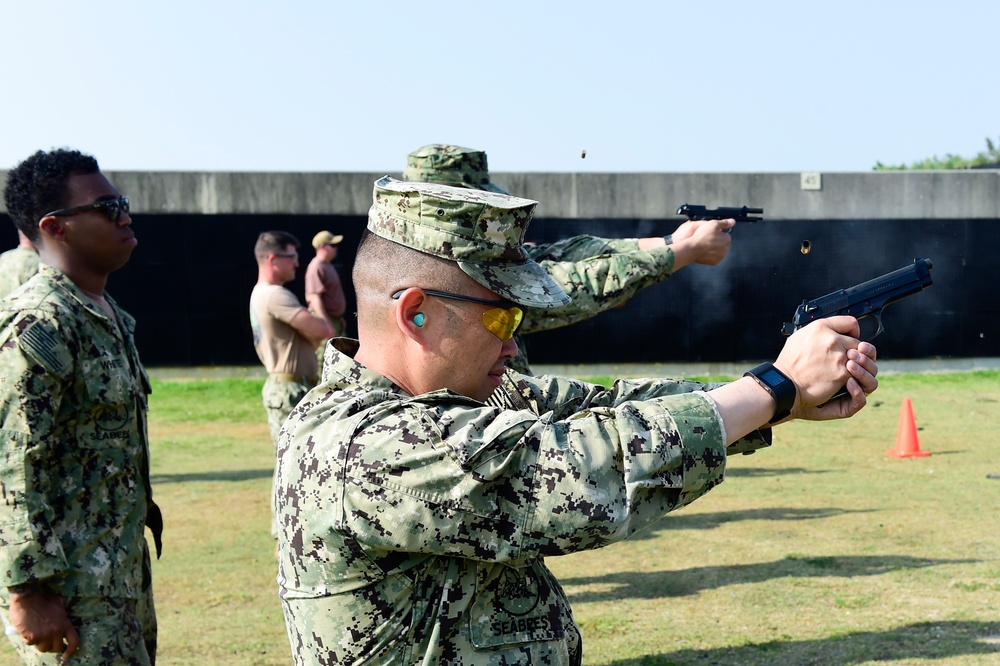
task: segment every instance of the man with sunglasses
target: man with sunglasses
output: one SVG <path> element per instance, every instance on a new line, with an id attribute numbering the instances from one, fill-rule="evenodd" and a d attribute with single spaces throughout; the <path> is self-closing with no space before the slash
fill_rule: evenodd
<path id="1" fill-rule="evenodd" d="M 336 338 L 327 351 L 323 382 L 307 395 L 289 418 L 279 442 L 274 505 L 279 528 L 279 591 L 295 665 L 344 663 L 509 664 L 581 664 L 581 640 L 565 595 L 543 557 L 597 548 L 623 539 L 722 483 L 727 456 L 768 446 L 771 424 L 795 418 L 816 420 L 852 417 L 877 387 L 874 346 L 857 340 L 857 321 L 847 316 L 818 321 L 792 334 L 774 364 L 762 364 L 734 383 L 716 386 L 667 379 L 619 380 L 610 389 L 565 378 L 524 376 L 504 368 L 517 352 L 514 336 L 526 308 L 549 309 L 564 306 L 569 298 L 538 264 L 528 259 L 521 241 L 537 202 L 496 193 L 383 178 L 376 182 L 367 227 L 352 270 L 358 301 L 358 341 Z M 846 384 L 849 395 L 820 407 Z"/>
<path id="2" fill-rule="evenodd" d="M 275 444 L 282 423 L 301 398 L 316 384 L 319 376 L 318 363 L 315 350 L 322 341 L 334 336 L 333 327 L 327 319 L 312 314 L 285 285 L 294 279 L 298 263 L 299 242 L 292 234 L 282 231 L 265 231 L 259 235 L 254 251 L 258 266 L 258 281 L 251 294 L 249 312 L 255 350 L 268 375 L 262 390 L 262 400 L 267 412 L 270 434 Z"/>
<path id="3" fill-rule="evenodd" d="M 127 200 L 101 172 L 93 156 L 63 149 L 36 153 L 10 171 L 4 193 L 7 209 L 18 229 L 38 248 L 42 264 L 37 274 L 0 306 L 0 485 L 4 490 L 0 510 L 0 572 L 5 582 L 0 591 L 0 613 L 7 636 L 26 664 L 56 663 L 55 653 L 75 664 L 152 664 L 155 658 L 157 625 L 153 606 L 150 559 L 143 528 L 150 527 L 159 556 L 162 520 L 151 494 L 146 417 L 150 385 L 134 344 L 135 321 L 104 291 L 109 275 L 126 264 L 137 244 Z"/>
<path id="4" fill-rule="evenodd" d="M 572 299 L 568 304 L 545 310 L 528 307 L 518 338 L 518 355 L 506 364 L 522 374 L 531 374 L 523 335 L 564 327 L 589 319 L 608 310 L 623 307 L 639 290 L 663 281 L 685 266 L 693 264 L 717 265 L 727 256 L 732 240 L 730 233 L 735 220 L 684 221 L 672 234 L 655 237 L 618 239 L 581 235 L 546 244 L 527 244 L 525 250 Z M 420 148 L 408 155 L 403 177 L 407 181 L 439 183 L 507 194 L 505 190 L 490 181 L 486 152 L 447 144 L 431 144 Z"/>

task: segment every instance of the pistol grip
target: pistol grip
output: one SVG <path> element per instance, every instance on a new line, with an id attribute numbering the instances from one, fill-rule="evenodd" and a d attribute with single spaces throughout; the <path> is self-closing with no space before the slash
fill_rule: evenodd
<path id="1" fill-rule="evenodd" d="M 823 407 L 845 396 L 849 396 L 850 395 L 845 385 L 833 396 L 828 400 L 818 406 Z"/>

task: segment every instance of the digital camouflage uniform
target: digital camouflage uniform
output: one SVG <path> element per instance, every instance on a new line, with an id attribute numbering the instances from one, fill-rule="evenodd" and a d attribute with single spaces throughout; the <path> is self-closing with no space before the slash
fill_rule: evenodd
<path id="1" fill-rule="evenodd" d="M 275 495 L 279 535 L 279 590 L 295 664 L 445 664 L 459 666 L 569 665 L 582 663 L 581 639 L 566 596 L 543 558 L 590 549 L 622 540 L 669 511 L 691 502 L 722 481 L 727 453 L 721 419 L 703 384 L 667 380 L 618 381 L 611 389 L 558 377 L 526 377 L 509 371 L 488 405 L 444 389 L 415 396 L 353 360 L 359 343 L 341 337 L 328 345 L 322 381 L 293 411 L 279 440 Z M 524 262 L 520 240 L 535 202 L 477 192 L 465 193 L 461 203 L 433 185 L 414 185 L 416 194 L 385 178 L 376 183 L 375 203 L 369 215 L 369 231 L 404 245 L 458 262 L 465 272 L 504 297 L 526 305 L 558 307 L 566 302 L 550 279 L 532 261 Z M 768 444 L 758 432 L 729 450 L 752 450 Z M 500 210 L 509 200 L 522 202 L 523 207 Z"/>
<path id="2" fill-rule="evenodd" d="M 7 587 L 37 581 L 63 596 L 68 616 L 81 636 L 80 650 L 70 659 L 72 664 L 150 664 L 155 657 L 156 633 L 149 555 L 143 527 L 149 523 L 158 549 L 163 520 L 151 498 L 146 417 L 150 386 L 134 345 L 134 319 L 108 298 L 119 322 L 113 321 L 62 272 L 42 264 L 38 275 L 26 284 L 16 298 L 0 303 L 0 483 L 4 490 L 0 507 L 0 615 L 9 627 Z M 55 663 L 55 654 L 42 655 L 15 636 L 8 637 L 28 663 Z"/>
<path id="3" fill-rule="evenodd" d="M 0 298 L 12 293 L 22 284 L 26 282 L 37 272 L 40 263 L 38 252 L 28 248 L 19 246 L 0 254 Z"/>
<path id="4" fill-rule="evenodd" d="M 378 664 L 525 665 L 581 664 L 580 638 L 567 598 L 542 558 L 596 548 L 626 538 L 665 513 L 691 502 L 722 481 L 726 461 L 725 440 L 714 404 L 695 383 L 664 380 L 619 381 L 610 390 L 560 377 L 525 377 L 510 372 L 489 406 L 444 390 L 414 397 L 351 359 L 348 339 L 335 340 L 327 355 L 326 382 L 310 392 L 293 413 L 280 443 L 276 493 L 281 549 L 278 582 L 296 665 L 355 663 Z M 766 445 L 759 435 L 737 443 L 750 449 Z"/>
<path id="5" fill-rule="evenodd" d="M 527 309 L 516 339 L 519 351 L 517 356 L 507 362 L 507 366 L 523 374 L 531 374 L 523 335 L 559 328 L 586 320 L 625 303 L 641 289 L 665 280 L 673 273 L 674 253 L 669 246 L 640 251 L 637 239 L 609 239 L 583 235 L 551 243 L 524 246 L 528 256 L 540 265 L 573 301 L 553 310 Z M 409 154 L 403 177 L 406 181 L 435 182 L 502 193 L 506 192 L 490 181 L 486 152 L 447 144 L 430 144 Z"/>
<path id="6" fill-rule="evenodd" d="M 314 386 L 313 382 L 278 380 L 268 377 L 262 387 L 262 399 L 267 414 L 269 431 L 273 443 L 277 441 L 280 430 L 285 420 L 294 407 L 308 392 Z"/>
<path id="7" fill-rule="evenodd" d="M 637 239 L 607 239 L 590 236 L 578 236 L 554 243 L 526 247 L 527 252 L 573 300 L 565 306 L 546 310 L 527 308 L 517 336 L 518 355 L 507 362 L 507 366 L 523 374 L 532 374 L 527 355 L 527 346 L 523 337 L 528 334 L 559 328 L 587 320 L 601 313 L 624 304 L 642 289 L 662 281 L 673 273 L 674 251 L 668 246 L 640 251 Z"/>

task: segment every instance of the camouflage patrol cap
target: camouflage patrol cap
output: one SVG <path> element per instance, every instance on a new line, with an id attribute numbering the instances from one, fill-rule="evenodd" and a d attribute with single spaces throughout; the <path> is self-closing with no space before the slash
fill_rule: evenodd
<path id="1" fill-rule="evenodd" d="M 405 182 L 386 176 L 375 182 L 373 196 L 374 202 L 369 212 L 368 228 L 372 233 L 415 250 L 456 262 L 463 271 L 477 282 L 506 299 L 526 307 L 549 308 L 567 304 L 571 299 L 539 265 L 530 259 L 522 246 L 523 237 L 537 202 L 503 194 L 422 182 Z"/>
<path id="2" fill-rule="evenodd" d="M 431 144 L 422 147 L 408 155 L 406 168 L 403 173 L 403 180 L 415 182 L 432 182 L 507 194 L 506 191 L 490 182 L 486 152 L 447 144 Z"/>

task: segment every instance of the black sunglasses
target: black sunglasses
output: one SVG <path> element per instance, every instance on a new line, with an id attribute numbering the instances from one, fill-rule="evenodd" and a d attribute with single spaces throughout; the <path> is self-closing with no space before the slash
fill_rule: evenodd
<path id="1" fill-rule="evenodd" d="M 129 214 L 129 204 L 128 197 L 123 196 L 119 198 L 113 199 L 101 200 L 93 203 L 52 211 L 41 217 L 56 216 L 71 216 L 92 210 L 99 209 L 111 222 L 116 223 L 119 221 L 122 213 Z"/>

